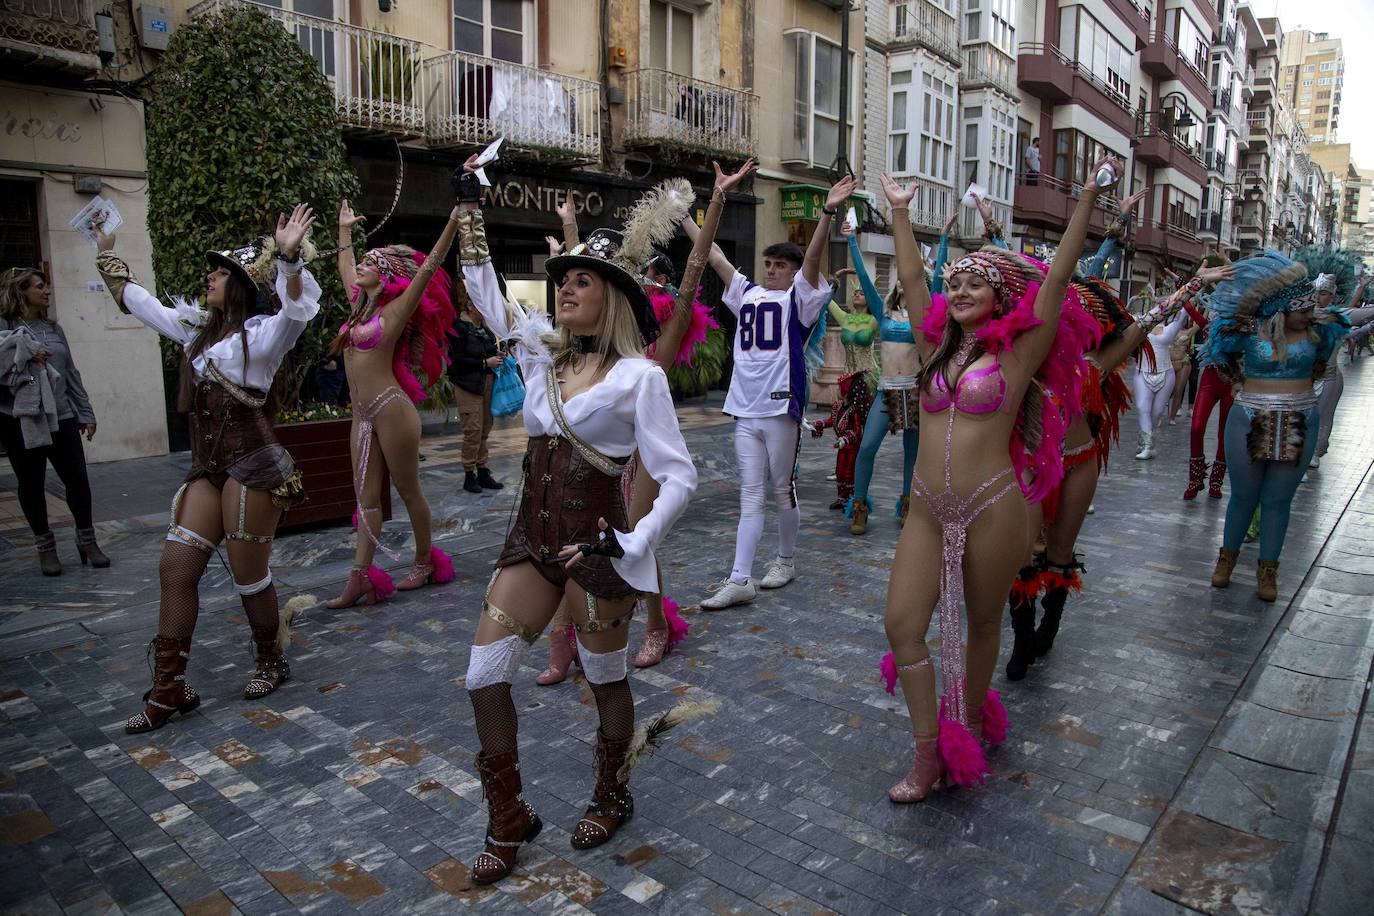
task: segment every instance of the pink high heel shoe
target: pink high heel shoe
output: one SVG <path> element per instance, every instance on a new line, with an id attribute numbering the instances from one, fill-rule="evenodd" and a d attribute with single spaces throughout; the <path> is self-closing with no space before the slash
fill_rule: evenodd
<path id="1" fill-rule="evenodd" d="M 542 686 L 553 686 L 565 680 L 573 664 L 581 668 L 574 627 L 568 626 L 561 631 L 556 631 L 550 634 L 550 657 L 548 665 L 536 678 L 536 683 Z"/>
<path id="2" fill-rule="evenodd" d="M 340 596 L 327 602 L 326 607 L 333 609 L 340 609 L 354 606 L 359 600 L 365 598 L 367 605 L 373 605 L 386 598 L 395 591 L 395 586 L 389 574 L 375 565 L 365 568 L 355 567 L 351 569 L 344 591 Z"/>
<path id="3" fill-rule="evenodd" d="M 889 799 L 894 803 L 905 804 L 921 802 L 936 788 L 943 783 L 945 775 L 945 767 L 937 750 L 938 738 L 919 738 L 915 738 L 915 753 L 912 769 L 903 779 L 888 790 Z"/>

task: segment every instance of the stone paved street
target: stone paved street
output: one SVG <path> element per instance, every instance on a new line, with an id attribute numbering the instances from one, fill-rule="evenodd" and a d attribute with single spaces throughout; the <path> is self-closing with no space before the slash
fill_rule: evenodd
<path id="1" fill-rule="evenodd" d="M 249 668 L 249 633 L 224 567 L 212 560 L 189 675 L 205 701 L 197 712 L 147 736 L 122 734 L 148 683 L 144 652 L 157 618 L 157 552 L 185 455 L 93 467 L 108 572 L 77 566 L 69 529 L 58 532 L 66 574 L 44 580 L 12 519 L 0 567 L 0 904 L 13 913 L 450 912 L 567 914 L 792 913 L 1367 913 L 1374 883 L 1374 729 L 1363 709 L 1374 643 L 1374 360 L 1350 366 L 1331 453 L 1298 492 L 1275 605 L 1254 599 L 1254 546 L 1245 548 L 1232 589 L 1208 588 L 1225 502 L 1182 500 L 1188 419 L 1164 430 L 1158 459 L 1136 463 L 1126 447 L 1115 455 L 1080 543 L 1088 567 L 1085 594 L 1071 602 L 1056 650 L 1017 685 L 997 676 L 1014 724 L 988 785 L 897 808 L 884 793 L 910 766 L 909 722 L 876 674 L 885 643 L 880 617 L 895 536 L 900 450 L 890 441 L 880 456 L 874 518 L 866 538 L 852 538 L 833 511 L 830 443 L 804 445 L 800 491 L 804 512 L 797 582 L 746 607 L 705 615 L 694 605 L 729 568 L 738 505 L 729 426 L 712 405 L 682 408 L 701 488 L 661 554 L 670 591 L 683 605 L 692 635 L 658 667 L 631 674 L 641 719 L 686 697 L 722 699 L 720 713 L 684 728 L 634 772 L 636 816 L 605 848 L 573 852 L 568 835 L 589 797 L 596 708 L 580 676 L 552 689 L 533 685 L 547 643 L 530 654 L 516 690 L 526 794 L 547 825 L 513 877 L 489 890 L 470 889 L 466 867 L 481 846 L 486 815 L 472 759 L 477 744 L 462 680 L 477 611 L 515 494 L 463 494 L 456 436 L 426 438 L 424 475 L 440 545 L 455 555 L 458 581 L 342 612 L 315 607 L 293 637 L 291 682 L 260 703 L 239 698 Z M 352 531 L 334 528 L 282 537 L 273 558 L 281 596 L 333 597 L 351 561 Z M 502 433 L 495 473 L 514 481 L 522 434 Z M 387 525 L 386 541 L 404 551 L 409 532 L 401 519 Z"/>

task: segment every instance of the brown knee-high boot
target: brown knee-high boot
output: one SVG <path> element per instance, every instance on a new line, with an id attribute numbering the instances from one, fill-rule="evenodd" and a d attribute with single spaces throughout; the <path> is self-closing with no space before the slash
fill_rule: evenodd
<path id="1" fill-rule="evenodd" d="M 478 855 L 471 868 L 472 880 L 479 885 L 491 884 L 509 875 L 515 864 L 519 846 L 534 840 L 542 830 L 542 822 L 522 796 L 522 788 L 517 751 L 493 755 L 477 754 L 476 764 L 488 807 L 488 823 L 485 850 Z"/>
<path id="2" fill-rule="evenodd" d="M 142 696 L 146 708 L 126 721 L 125 730 L 127 734 L 137 734 L 160 729 L 175 713 L 188 714 L 200 705 L 200 697 L 186 682 L 185 673 L 189 658 L 190 638 L 181 639 L 157 636 L 151 642 L 148 650 L 153 662 L 153 686 Z"/>
<path id="3" fill-rule="evenodd" d="M 619 773 L 624 763 L 633 737 L 613 741 L 607 738 L 602 730 L 598 729 L 594 760 L 596 784 L 591 802 L 583 817 L 575 827 L 571 842 L 575 849 L 590 849 L 608 842 L 622 825 L 633 816 L 634 807 L 633 798 L 628 787 L 628 775 L 622 783 Z"/>

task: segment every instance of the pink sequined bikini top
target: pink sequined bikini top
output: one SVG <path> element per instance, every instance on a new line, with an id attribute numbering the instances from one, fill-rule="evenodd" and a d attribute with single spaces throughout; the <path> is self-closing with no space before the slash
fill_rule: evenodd
<path id="1" fill-rule="evenodd" d="M 988 366 L 977 370 L 967 370 L 955 384 L 955 396 L 951 399 L 943 374 L 936 374 L 930 384 L 921 394 L 921 406 L 929 412 L 941 412 L 953 407 L 962 412 L 970 414 L 983 414 L 995 411 L 1002 405 L 1006 391 L 1006 384 L 998 363 L 994 362 Z"/>
<path id="2" fill-rule="evenodd" d="M 375 348 L 381 340 L 383 335 L 383 329 L 380 313 L 365 321 L 349 327 L 346 322 L 341 331 L 347 329 L 349 336 L 346 346 L 351 349 L 368 350 Z"/>

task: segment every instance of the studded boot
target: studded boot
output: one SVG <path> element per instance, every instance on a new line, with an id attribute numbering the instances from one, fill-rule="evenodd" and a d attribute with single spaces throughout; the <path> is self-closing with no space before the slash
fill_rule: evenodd
<path id="1" fill-rule="evenodd" d="M 1188 484 L 1182 497 L 1186 500 L 1192 500 L 1200 493 L 1206 483 L 1207 464 L 1204 457 L 1189 458 L 1188 473 Z"/>
<path id="2" fill-rule="evenodd" d="M 175 713 L 188 714 L 200 705 L 200 697 L 186 682 L 185 673 L 189 658 L 190 638 L 180 639 L 159 636 L 150 641 L 149 650 L 153 665 L 153 686 L 142 696 L 146 708 L 126 721 L 125 730 L 126 734 L 137 734 L 160 729 Z"/>
<path id="3" fill-rule="evenodd" d="M 255 651 L 255 670 L 244 690 L 244 700 L 254 700 L 267 696 L 280 687 L 291 676 L 284 649 L 290 637 L 290 625 L 283 621 L 274 626 L 263 626 L 255 625 L 251 626 Z"/>
<path id="4" fill-rule="evenodd" d="M 634 804 L 627 782 L 620 781 L 619 772 L 625 761 L 632 738 L 612 742 L 598 729 L 594 760 L 597 781 L 592 800 L 582 819 L 576 825 L 571 842 L 575 849 L 590 849 L 607 843 L 623 824 L 633 816 Z"/>
<path id="5" fill-rule="evenodd" d="M 1208 497 L 1214 499 L 1221 499 L 1223 495 L 1222 486 L 1225 479 L 1227 467 L 1226 461 L 1218 459 L 1213 463 L 1208 484 Z"/>
<path id="6" fill-rule="evenodd" d="M 520 846 L 534 840 L 542 830 L 542 822 L 522 796 L 522 785 L 517 751 L 494 755 L 477 754 L 476 765 L 488 808 L 486 847 L 476 858 L 470 869 L 474 884 L 485 885 L 501 880 L 513 870 Z"/>

